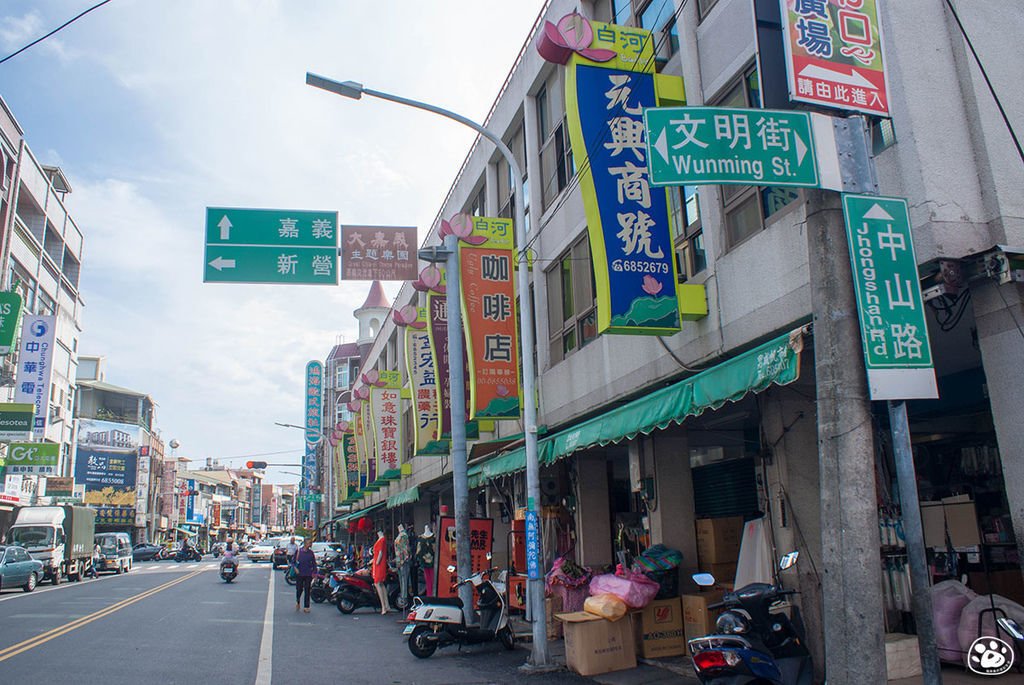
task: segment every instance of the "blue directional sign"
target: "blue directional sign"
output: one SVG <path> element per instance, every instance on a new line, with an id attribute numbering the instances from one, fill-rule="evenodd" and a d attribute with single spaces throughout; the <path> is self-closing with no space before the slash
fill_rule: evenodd
<path id="1" fill-rule="evenodd" d="M 525 511 L 525 527 L 526 549 L 527 573 L 528 579 L 533 580 L 542 579 L 539 523 L 537 511 L 531 510 Z"/>

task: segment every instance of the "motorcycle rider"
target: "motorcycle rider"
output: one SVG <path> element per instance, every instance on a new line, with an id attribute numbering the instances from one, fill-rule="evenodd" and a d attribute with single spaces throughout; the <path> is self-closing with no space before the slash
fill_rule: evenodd
<path id="1" fill-rule="evenodd" d="M 236 560 L 236 556 L 238 553 L 238 547 L 231 538 L 228 538 L 224 546 L 223 558 L 220 564 L 220 568 L 223 569 L 225 565 L 234 564 L 236 575 L 238 571 L 238 564 Z"/>

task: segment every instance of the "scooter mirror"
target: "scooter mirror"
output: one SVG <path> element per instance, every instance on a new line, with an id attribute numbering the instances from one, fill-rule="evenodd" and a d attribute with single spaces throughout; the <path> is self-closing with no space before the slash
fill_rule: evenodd
<path id="1" fill-rule="evenodd" d="M 448 565 L 450 566 L 447 566 L 447 570 L 449 573 L 453 573 L 456 571 L 456 567 L 452 565 Z"/>
<path id="2" fill-rule="evenodd" d="M 708 573 L 699 573 L 692 575 L 692 578 L 697 585 L 704 587 L 709 587 L 714 585 L 716 581 L 713 575 Z"/>
<path id="3" fill-rule="evenodd" d="M 1024 640 L 1024 629 L 1013 619 L 1006 617 L 997 618 L 998 625 L 1016 640 Z"/>
<path id="4" fill-rule="evenodd" d="M 794 551 L 784 555 L 780 561 L 780 570 L 787 570 L 796 564 L 799 557 L 799 551 Z"/>
<path id="5" fill-rule="evenodd" d="M 486 554 L 486 558 L 487 560 L 491 560 L 492 558 L 492 554 L 491 552 L 487 552 Z"/>

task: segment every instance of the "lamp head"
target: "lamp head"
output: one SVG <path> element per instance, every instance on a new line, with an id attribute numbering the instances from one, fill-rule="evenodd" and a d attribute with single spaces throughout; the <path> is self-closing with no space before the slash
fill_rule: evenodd
<path id="1" fill-rule="evenodd" d="M 353 81 L 339 82 L 308 72 L 306 73 L 306 84 L 353 99 L 361 99 L 363 92 L 363 85 Z"/>

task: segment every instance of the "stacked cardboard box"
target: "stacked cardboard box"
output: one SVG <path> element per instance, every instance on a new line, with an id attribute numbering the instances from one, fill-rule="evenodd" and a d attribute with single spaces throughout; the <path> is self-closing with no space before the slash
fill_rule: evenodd
<path id="1" fill-rule="evenodd" d="M 637 649 L 644 658 L 655 658 L 682 655 L 686 653 L 686 645 L 683 627 L 682 606 L 679 598 L 652 601 L 647 607 L 634 613 L 634 618 L 637 634 Z"/>
<path id="2" fill-rule="evenodd" d="M 683 630 L 686 641 L 707 635 L 715 632 L 715 622 L 722 611 L 709 609 L 709 606 L 720 601 L 724 594 L 725 590 L 715 590 L 698 594 L 682 595 Z"/>
<path id="3" fill-rule="evenodd" d="M 629 614 L 617 621 L 610 621 L 586 612 L 576 612 L 556 615 L 564 624 L 565 647 L 567 666 L 572 670 L 583 676 L 591 676 L 613 671 L 635 668 L 637 664 L 635 638 L 631 619 Z"/>

